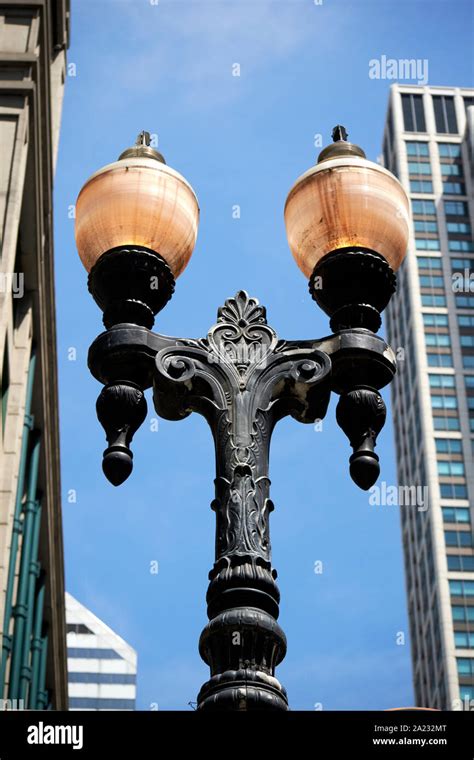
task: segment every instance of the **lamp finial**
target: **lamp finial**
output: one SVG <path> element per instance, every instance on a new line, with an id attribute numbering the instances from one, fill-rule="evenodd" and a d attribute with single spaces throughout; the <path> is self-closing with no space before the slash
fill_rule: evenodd
<path id="1" fill-rule="evenodd" d="M 345 157 L 356 157 L 364 159 L 366 158 L 364 151 L 358 146 L 347 141 L 348 133 L 346 129 L 343 125 L 337 124 L 332 131 L 332 136 L 333 142 L 324 148 L 320 153 L 317 160 L 317 164 L 330 159 L 335 159 Z"/>
<path id="2" fill-rule="evenodd" d="M 151 136 L 149 132 L 143 130 L 138 134 L 135 145 L 139 146 L 143 145 L 147 146 L 150 146 L 151 142 Z"/>
<path id="3" fill-rule="evenodd" d="M 341 125 L 336 125 L 332 132 L 332 136 L 333 142 L 339 141 L 344 140 L 342 141 L 347 141 L 348 133 L 345 127 Z"/>
<path id="4" fill-rule="evenodd" d="M 141 158 L 151 158 L 159 161 L 162 163 L 167 163 L 161 153 L 151 146 L 151 135 L 149 131 L 142 130 L 137 137 L 134 146 L 127 149 L 120 154 L 119 160 L 136 157 Z"/>

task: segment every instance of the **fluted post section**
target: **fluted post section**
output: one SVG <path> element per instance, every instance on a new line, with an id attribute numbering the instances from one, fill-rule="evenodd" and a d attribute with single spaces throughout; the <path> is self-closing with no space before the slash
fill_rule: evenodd
<path id="1" fill-rule="evenodd" d="M 269 498 L 268 455 L 272 416 L 259 410 L 252 417 L 252 395 L 243 389 L 237 393 L 234 402 L 235 415 L 222 412 L 214 430 L 217 464 L 216 497 L 211 506 L 216 514 L 216 560 L 209 575 L 210 581 L 207 596 L 209 622 L 203 630 L 199 645 L 200 654 L 210 668 L 211 678 L 201 689 L 198 698 L 198 709 L 233 709 L 238 710 L 261 709 L 288 709 L 286 693 L 275 676 L 275 668 L 284 658 L 286 651 L 286 638 L 278 622 L 280 593 L 275 582 L 277 575 L 271 564 L 271 548 L 269 530 L 269 517 L 274 505 Z"/>

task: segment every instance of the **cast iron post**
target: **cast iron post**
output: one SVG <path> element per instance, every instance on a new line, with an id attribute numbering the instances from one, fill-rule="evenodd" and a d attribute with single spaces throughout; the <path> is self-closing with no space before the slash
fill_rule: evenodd
<path id="1" fill-rule="evenodd" d="M 377 435 L 385 421 L 385 407 L 378 390 L 391 381 L 395 370 L 394 354 L 381 338 L 365 327 L 347 328 L 320 340 L 283 341 L 267 323 L 264 307 L 242 290 L 218 309 L 217 322 L 203 339 L 170 338 L 151 332 L 147 325 L 121 321 L 120 308 L 107 313 L 107 330 L 96 339 L 89 352 L 89 367 L 94 376 L 105 385 L 97 402 L 98 416 L 107 434 L 108 447 L 104 453 L 103 470 L 114 486 L 123 482 L 132 471 L 131 439 L 148 412 L 143 391 L 152 386 L 155 409 L 162 418 L 177 420 L 197 411 L 206 418 L 214 438 L 216 458 L 215 498 L 211 505 L 216 514 L 216 551 L 207 594 L 208 623 L 201 634 L 199 652 L 210 668 L 210 679 L 202 686 L 198 698 L 198 709 L 263 710 L 288 710 L 287 694 L 275 676 L 275 668 L 286 655 L 286 638 L 278 623 L 279 593 L 271 560 L 269 516 L 274 507 L 269 495 L 269 445 L 275 422 L 288 414 L 305 424 L 324 418 L 332 390 L 341 395 L 336 419 L 348 436 L 354 452 L 350 458 L 352 479 L 367 490 L 378 477 L 379 467 L 374 448 Z M 130 319 L 130 305 L 124 306 Z"/>

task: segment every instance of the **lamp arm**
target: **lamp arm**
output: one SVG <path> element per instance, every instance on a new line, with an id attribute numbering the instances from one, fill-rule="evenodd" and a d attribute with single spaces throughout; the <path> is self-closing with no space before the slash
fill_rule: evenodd
<path id="1" fill-rule="evenodd" d="M 144 391 L 152 386 L 155 411 L 165 419 L 179 420 L 196 411 L 206 418 L 214 439 L 216 463 L 215 498 L 211 505 L 216 514 L 216 552 L 207 594 L 209 621 L 201 634 L 199 650 L 212 672 L 198 695 L 199 709 L 253 709 L 288 710 L 286 693 L 274 674 L 286 652 L 286 637 L 277 622 L 280 596 L 271 559 L 269 517 L 274 505 L 270 498 L 269 451 L 272 432 L 277 422 L 288 414 L 304 424 L 324 418 L 332 391 L 341 396 L 335 413 L 353 448 L 350 472 L 359 487 L 369 488 L 379 473 L 378 457 L 374 452 L 376 437 L 385 420 L 385 408 L 378 389 L 389 383 L 395 371 L 395 355 L 382 339 L 367 329 L 349 329 L 317 340 L 281 341 L 267 322 L 265 308 L 242 290 L 218 309 L 218 319 L 205 338 L 191 339 L 170 337 L 154 333 L 142 325 L 118 323 L 99 335 L 89 350 L 88 364 L 92 375 L 104 385 L 97 402 L 98 419 L 105 428 L 108 444 L 103 461 L 104 474 L 115 486 L 120 484 L 132 473 L 131 439 L 148 414 Z"/>

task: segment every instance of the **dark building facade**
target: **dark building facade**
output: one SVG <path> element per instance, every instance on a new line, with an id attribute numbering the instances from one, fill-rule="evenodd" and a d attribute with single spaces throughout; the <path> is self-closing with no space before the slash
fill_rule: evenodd
<path id="1" fill-rule="evenodd" d="M 21 701 L 21 706 L 31 709 L 67 709 L 67 669 L 59 451 L 52 210 L 52 189 L 66 68 L 66 52 L 69 40 L 69 0 L 0 0 L 0 357 L 2 410 L 0 434 L 0 624 L 2 635 L 0 698 Z"/>

